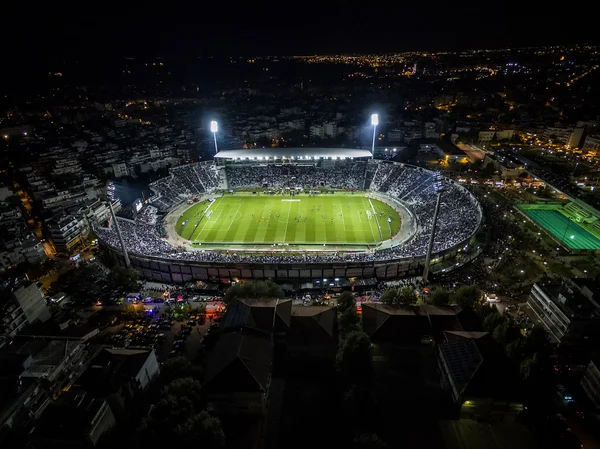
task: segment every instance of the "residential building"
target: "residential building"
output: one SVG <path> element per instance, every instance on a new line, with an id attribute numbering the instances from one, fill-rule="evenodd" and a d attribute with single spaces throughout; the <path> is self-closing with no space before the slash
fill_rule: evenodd
<path id="1" fill-rule="evenodd" d="M 519 388 L 519 380 L 510 368 L 510 362 L 506 359 L 502 347 L 486 332 L 445 331 L 444 340 L 438 347 L 437 365 L 442 386 L 451 399 L 458 417 L 476 420 L 514 422 L 525 407 L 520 399 L 522 393 Z"/>
<path id="2" fill-rule="evenodd" d="M 120 162 L 122 163 L 113 163 L 111 167 L 115 178 L 119 178 L 124 177 L 129 175 L 129 171 L 126 163 Z"/>
<path id="3" fill-rule="evenodd" d="M 292 301 L 288 299 L 269 299 L 265 300 L 245 299 L 239 299 L 231 302 L 219 328 L 224 331 L 231 330 L 237 330 L 243 328 L 256 329 L 271 333 L 278 334 L 285 333 L 289 330 L 291 317 L 292 305 Z"/>
<path id="4" fill-rule="evenodd" d="M 160 373 L 160 369 L 155 350 L 150 348 L 123 348 L 101 347 L 93 356 L 89 366 L 76 382 L 77 386 L 82 388 L 95 398 L 102 399 L 109 399 L 115 413 L 121 415 L 129 410 L 137 408 L 140 404 L 139 400 L 141 393 L 149 387 L 151 383 Z"/>
<path id="5" fill-rule="evenodd" d="M 55 402 L 48 406 L 36 423 L 33 437 L 39 447 L 50 448 L 68 448 L 95 447 L 101 438 L 116 425 L 115 417 L 106 400 L 94 398 L 81 389 L 72 389 L 61 394 Z"/>
<path id="6" fill-rule="evenodd" d="M 594 355 L 588 364 L 580 382 L 582 388 L 587 395 L 590 401 L 595 406 L 596 410 L 600 410 L 600 358 Z"/>
<path id="7" fill-rule="evenodd" d="M 579 127 L 573 130 L 570 135 L 567 141 L 566 146 L 573 149 L 577 149 L 582 147 L 585 141 L 585 128 Z"/>
<path id="8" fill-rule="evenodd" d="M 600 136 L 598 135 L 589 135 L 585 137 L 583 148 L 583 149 L 589 151 L 598 152 L 600 149 Z"/>
<path id="9" fill-rule="evenodd" d="M 478 135 L 478 142 L 483 143 L 491 142 L 495 136 L 496 132 L 492 130 L 491 131 L 487 130 L 489 131 L 480 131 Z"/>
<path id="10" fill-rule="evenodd" d="M 387 132 L 387 139 L 389 143 L 402 142 L 404 139 L 404 131 L 401 129 L 393 129 Z"/>
<path id="11" fill-rule="evenodd" d="M 28 282 L 11 287 L 7 287 L 0 292 L 0 326 L 3 332 L 11 335 L 15 335 L 27 325 L 37 321 L 46 322 L 50 317 L 50 313 L 47 306 L 42 292 L 35 283 Z"/>
<path id="12" fill-rule="evenodd" d="M 362 303 L 363 329 L 372 340 L 377 342 L 402 344 L 436 340 L 441 336 L 444 330 L 463 330 L 457 318 L 462 309 L 455 306 L 435 306 L 431 305 L 413 306 L 397 306 L 375 303 Z"/>
<path id="13" fill-rule="evenodd" d="M 315 359 L 334 360 L 337 349 L 337 334 L 336 330 L 337 318 L 337 314 L 334 307 L 324 306 L 293 306 L 291 312 L 291 318 L 290 329 L 287 338 L 287 351 L 293 357 L 304 359 Z"/>
<path id="14" fill-rule="evenodd" d="M 77 245 L 83 243 L 83 240 L 89 232 L 89 227 L 87 223 L 84 219 L 78 218 L 72 215 L 68 215 L 68 216 L 58 219 L 49 220 L 46 225 L 57 252 L 68 253 Z"/>
<path id="15" fill-rule="evenodd" d="M 203 388 L 207 394 L 209 410 L 214 410 L 218 413 L 261 414 L 265 412 L 270 390 L 273 355 L 273 344 L 271 335 L 266 332 L 248 329 L 222 333 L 209 358 Z"/>
<path id="16" fill-rule="evenodd" d="M 583 279 L 574 279 L 559 283 L 549 283 L 545 284 L 535 283 L 532 288 L 527 303 L 531 309 L 539 319 L 548 333 L 550 340 L 556 343 L 563 343 L 586 340 L 592 337 L 597 337 L 600 331 L 600 308 L 598 302 L 598 296 L 600 291 L 596 285 Z"/>

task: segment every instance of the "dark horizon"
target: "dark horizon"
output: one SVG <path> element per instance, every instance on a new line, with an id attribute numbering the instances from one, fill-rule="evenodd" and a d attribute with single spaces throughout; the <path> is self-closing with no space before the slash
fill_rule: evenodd
<path id="1" fill-rule="evenodd" d="M 507 2 L 488 4 L 477 3 L 460 5 L 437 2 L 425 4 L 394 5 L 341 1 L 334 5 L 305 2 L 286 7 L 267 5 L 250 5 L 234 2 L 224 2 L 208 5 L 193 5 L 182 8 L 172 4 L 139 8 L 122 5 L 116 10 L 99 11 L 91 5 L 81 5 L 78 10 L 59 7 L 39 7 L 32 11 L 24 11 L 18 6 L 8 6 L 5 17 L 10 18 L 0 32 L 6 56 L 22 61 L 32 58 L 66 59 L 117 56 L 151 57 L 162 56 L 243 56 L 360 53 L 393 53 L 407 51 L 454 51 L 488 48 L 509 48 L 552 45 L 593 44 L 599 42 L 592 16 L 575 9 L 552 11 L 521 5 L 517 8 Z"/>

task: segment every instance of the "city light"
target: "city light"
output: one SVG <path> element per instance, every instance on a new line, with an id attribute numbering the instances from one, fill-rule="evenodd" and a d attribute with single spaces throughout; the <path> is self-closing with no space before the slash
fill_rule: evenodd
<path id="1" fill-rule="evenodd" d="M 372 114 L 371 117 L 371 125 L 373 126 L 377 126 L 379 124 L 378 119 L 378 114 Z"/>

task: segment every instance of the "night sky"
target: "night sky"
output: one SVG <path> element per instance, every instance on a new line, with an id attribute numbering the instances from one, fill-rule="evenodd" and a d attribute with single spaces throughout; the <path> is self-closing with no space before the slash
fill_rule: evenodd
<path id="1" fill-rule="evenodd" d="M 462 3 L 444 2 L 360 1 L 323 2 L 290 0 L 276 3 L 212 1 L 208 7 L 204 1 L 185 6 L 172 2 L 143 2 L 134 7 L 122 3 L 82 2 L 78 8 L 50 4 L 40 7 L 27 7 L 20 5 L 3 5 L 3 22 L 0 28 L 5 56 L 27 61 L 35 58 L 40 62 L 64 57 L 93 58 L 109 55 L 162 56 L 223 54 L 234 55 L 337 53 L 342 52 L 388 52 L 408 50 L 450 50 L 475 48 L 594 42 L 598 41 L 594 13 L 570 1 L 563 9 L 553 2 L 538 2 L 529 6 L 522 6 L 527 2 L 478 2 Z"/>

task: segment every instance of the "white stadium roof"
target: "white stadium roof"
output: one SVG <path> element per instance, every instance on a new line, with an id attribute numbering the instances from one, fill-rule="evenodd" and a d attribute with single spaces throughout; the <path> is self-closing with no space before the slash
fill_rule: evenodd
<path id="1" fill-rule="evenodd" d="M 360 149 L 332 148 L 321 148 L 297 147 L 295 148 L 275 148 L 253 149 L 247 149 L 227 150 L 218 152 L 214 157 L 220 159 L 272 159 L 293 158 L 298 159 L 341 158 L 356 158 L 371 157 L 372 153 L 368 150 Z"/>

